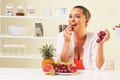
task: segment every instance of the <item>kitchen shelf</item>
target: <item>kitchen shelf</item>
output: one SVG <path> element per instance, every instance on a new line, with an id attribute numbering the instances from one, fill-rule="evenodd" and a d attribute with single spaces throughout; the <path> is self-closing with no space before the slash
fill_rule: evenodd
<path id="1" fill-rule="evenodd" d="M 39 48 L 43 46 L 41 45 L 54 43 L 54 45 L 56 44 L 56 40 L 57 36 L 56 35 L 58 34 L 59 22 L 61 23 L 59 24 L 65 24 L 66 22 L 62 20 L 68 20 L 69 17 L 67 15 L 63 16 L 57 16 L 53 14 L 50 16 L 48 16 L 42 15 L 40 10 L 41 10 L 42 6 L 39 8 L 35 7 L 34 7 L 36 11 L 35 16 L 26 16 L 28 15 L 22 16 L 15 16 L 17 15 L 11 16 L 6 16 L 5 13 L 6 4 L 8 4 L 11 2 L 8 0 L 4 0 L 0 3 L 4 5 L 1 6 L 0 23 L 0 49 L 0 58 L 18 58 L 25 59 L 23 58 L 41 59 L 41 55 L 39 55 L 35 53 L 39 53 L 38 47 Z M 16 26 L 27 26 L 28 29 L 29 27 L 29 31 L 26 35 L 20 36 L 18 36 L 10 34 L 8 30 L 8 26 L 13 26 L 11 25 Z M 43 26 L 43 30 L 45 34 L 44 36 L 38 37 L 33 34 L 35 34 L 36 26 L 38 22 L 42 22 Z M 17 50 L 21 45 L 25 45 L 26 54 L 23 55 L 22 51 L 21 53 L 16 51 L 11 51 L 11 48 L 16 50 L 16 46 L 17 46 Z M 25 5 L 27 5 L 26 0 L 25 2 L 24 0 L 17 3 L 12 3 L 15 7 L 21 3 L 21 2 Z M 37 3 L 33 3 L 34 6 Z M 54 33 L 53 31 L 52 29 L 54 29 Z M 26 10 L 25 13 L 26 15 Z M 7 49 L 6 47 L 7 44 Z M 43 19 L 43 23 L 42 21 Z"/>
<path id="2" fill-rule="evenodd" d="M 25 18 L 28 19 L 26 18 L 31 19 L 67 19 L 69 17 L 65 16 L 0 16 L 0 18 L 19 18 L 23 19 Z"/>
<path id="3" fill-rule="evenodd" d="M 39 54 L 29 54 L 25 55 L 0 55 L 0 58 L 12 58 L 25 59 L 43 59 L 41 55 Z M 54 56 L 53 59 L 56 60 L 58 59 L 57 56 Z"/>
<path id="4" fill-rule="evenodd" d="M 22 58 L 29 59 L 42 59 L 42 58 L 40 54 L 31 54 L 27 55 L 0 55 L 0 58 L 21 58 L 24 59 Z"/>
<path id="5" fill-rule="evenodd" d="M 55 39 L 57 37 L 52 36 L 54 37 L 49 36 L 51 37 L 41 37 L 29 36 L 14 36 L 4 35 L 0 35 L 0 38 L 25 38 L 23 39 L 27 38 L 30 39 L 28 38 L 35 39 Z"/>

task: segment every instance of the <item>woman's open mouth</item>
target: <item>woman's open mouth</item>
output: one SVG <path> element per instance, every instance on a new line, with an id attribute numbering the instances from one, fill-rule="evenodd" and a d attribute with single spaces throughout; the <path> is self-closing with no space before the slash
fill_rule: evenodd
<path id="1" fill-rule="evenodd" d="M 72 23 L 71 26 L 73 27 L 77 26 L 77 23 Z"/>
<path id="2" fill-rule="evenodd" d="M 77 23 L 71 23 L 71 28 L 72 32 L 74 28 L 75 27 L 77 26 Z"/>

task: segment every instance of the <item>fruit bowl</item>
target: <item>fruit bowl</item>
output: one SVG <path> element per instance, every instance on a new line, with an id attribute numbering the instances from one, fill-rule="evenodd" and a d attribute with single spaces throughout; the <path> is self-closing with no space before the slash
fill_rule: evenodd
<path id="1" fill-rule="evenodd" d="M 120 28 L 118 27 L 113 27 L 114 32 L 116 35 L 116 36 L 120 38 Z"/>

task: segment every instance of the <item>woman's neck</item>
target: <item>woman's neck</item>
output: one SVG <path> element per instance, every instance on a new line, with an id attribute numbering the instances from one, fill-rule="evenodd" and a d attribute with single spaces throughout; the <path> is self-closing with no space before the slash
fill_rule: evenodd
<path id="1" fill-rule="evenodd" d="M 83 40 L 85 40 L 87 35 L 87 31 L 83 31 L 85 32 L 74 33 L 74 38 L 75 42 L 85 41 Z"/>

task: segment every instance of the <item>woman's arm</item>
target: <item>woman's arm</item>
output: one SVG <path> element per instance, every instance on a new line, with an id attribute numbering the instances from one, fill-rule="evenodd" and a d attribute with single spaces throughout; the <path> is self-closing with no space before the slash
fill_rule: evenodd
<path id="1" fill-rule="evenodd" d="M 70 59 L 70 54 L 71 56 L 70 51 L 70 43 L 64 42 L 62 51 L 60 57 L 61 61 L 64 62 L 68 62 Z"/>
<path id="2" fill-rule="evenodd" d="M 70 49 L 70 41 L 72 34 L 71 27 L 69 26 L 64 30 L 63 34 L 64 32 L 64 41 L 63 46 L 60 57 L 61 61 L 66 62 L 68 62 L 69 61 L 71 56 Z"/>
<path id="3" fill-rule="evenodd" d="M 103 49 L 104 45 L 105 44 L 98 44 L 98 48 L 96 58 L 96 64 L 99 69 L 100 69 L 102 65 L 103 65 L 105 60 L 104 53 L 104 47 Z"/>
<path id="4" fill-rule="evenodd" d="M 104 53 L 104 42 L 108 40 L 109 40 L 110 36 L 110 33 L 107 29 L 105 30 L 106 34 L 103 40 L 99 43 L 98 42 L 98 46 L 96 58 L 96 64 L 99 69 L 100 69 L 102 65 L 103 65 L 105 60 Z"/>

